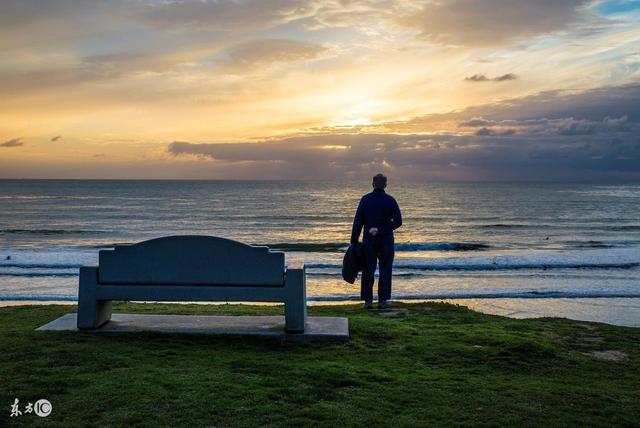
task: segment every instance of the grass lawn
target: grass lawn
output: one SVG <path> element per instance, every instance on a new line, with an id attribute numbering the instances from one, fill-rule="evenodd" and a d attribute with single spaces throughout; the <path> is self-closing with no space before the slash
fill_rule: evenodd
<path id="1" fill-rule="evenodd" d="M 70 306 L 28 306 L 0 308 L 0 426 L 291 426 L 567 426 L 640 426 L 640 329 L 557 319 L 517 320 L 477 313 L 462 307 L 441 303 L 399 304 L 391 311 L 362 311 L 358 305 L 309 307 L 310 315 L 349 316 L 351 339 L 348 343 L 281 343 L 270 339 L 146 333 L 96 335 L 67 332 L 35 332 L 35 328 L 76 309 Z M 113 312 L 192 314 L 278 314 L 281 306 L 116 304 Z M 45 419 L 30 413 L 10 419 L 11 405 L 17 397 L 22 405 L 44 397 L 53 403 L 53 413 Z"/>

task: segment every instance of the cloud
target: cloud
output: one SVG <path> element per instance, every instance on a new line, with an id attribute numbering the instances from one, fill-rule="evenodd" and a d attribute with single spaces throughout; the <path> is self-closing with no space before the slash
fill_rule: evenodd
<path id="1" fill-rule="evenodd" d="M 158 28 L 169 28 L 179 30 L 185 29 L 242 31 L 266 29 L 276 25 L 285 23 L 311 12 L 309 1 L 279 0 L 218 1 L 206 0 L 182 0 L 178 1 L 151 1 L 132 10 L 131 16 L 135 19 Z"/>
<path id="2" fill-rule="evenodd" d="M 322 53 L 326 51 L 326 48 L 318 44 L 299 41 L 288 39 L 259 39 L 246 42 L 236 46 L 225 52 L 229 59 L 220 61 L 226 65 L 243 67 L 252 66 L 269 65 L 281 62 L 289 62 L 301 60 L 309 60 L 317 57 Z"/>
<path id="3" fill-rule="evenodd" d="M 628 117 L 627 115 L 617 118 L 613 118 L 607 117 L 600 121 L 581 119 L 577 120 L 572 117 L 551 121 L 551 123 L 556 124 L 558 134 L 567 136 L 582 135 L 590 135 L 599 132 L 603 133 L 616 132 L 626 132 L 634 130 L 634 124 L 628 122 Z"/>
<path id="4" fill-rule="evenodd" d="M 77 38 L 113 24 L 113 20 L 119 9 L 126 5 L 123 1 L 115 0 L 108 2 L 93 0 L 80 1 L 76 0 L 51 0 L 47 1 L 31 0 L 3 0 L 0 4 L 0 49 L 13 49 L 28 46 L 48 47 L 57 46 L 67 46 Z M 102 20 L 96 18 L 102 16 Z"/>
<path id="5" fill-rule="evenodd" d="M 61 135 L 58 135 L 50 139 L 51 142 L 55 142 L 61 139 Z"/>
<path id="6" fill-rule="evenodd" d="M 459 122 L 458 126 L 461 128 L 470 128 L 480 127 L 474 134 L 479 136 L 494 135 L 507 135 L 515 132 L 515 129 L 506 129 L 503 127 L 517 128 L 532 133 L 548 133 L 568 136 L 591 135 L 597 133 L 607 134 L 634 131 L 638 125 L 628 121 L 628 116 L 624 116 L 617 118 L 606 117 L 602 120 L 576 119 L 572 117 L 556 118 L 552 119 L 544 118 L 516 120 L 512 119 L 504 120 L 489 120 L 482 118 L 475 118 Z M 492 127 L 499 127 L 498 131 Z"/>
<path id="7" fill-rule="evenodd" d="M 472 119 L 460 122 L 459 125 L 461 127 L 478 127 L 483 126 L 492 125 L 496 123 L 495 121 L 485 119 L 481 117 L 477 118 L 472 118 Z"/>
<path id="8" fill-rule="evenodd" d="M 518 76 L 512 73 L 508 73 L 503 75 L 492 78 L 488 78 L 485 74 L 477 74 L 467 77 L 465 77 L 465 81 L 476 82 L 485 82 L 492 81 L 499 82 L 513 80 L 517 79 Z"/>
<path id="9" fill-rule="evenodd" d="M 438 123 L 455 120 L 460 126 L 484 126 L 497 124 L 508 125 L 512 123 L 520 123 L 524 125 L 543 125 L 552 120 L 572 118 L 576 120 L 589 120 L 603 122 L 610 126 L 629 129 L 630 124 L 640 122 L 640 82 L 625 85 L 601 87 L 583 91 L 559 90 L 542 92 L 530 96 L 509 99 L 500 102 L 469 107 L 462 110 L 449 113 L 428 115 L 412 119 L 409 123 L 416 127 L 426 123 Z M 398 125 L 402 130 L 402 124 Z"/>
<path id="10" fill-rule="evenodd" d="M 595 126 L 593 122 L 588 120 L 576 120 L 572 118 L 565 118 L 567 119 L 562 119 L 558 125 L 557 130 L 560 135 L 572 136 L 575 135 L 589 135 L 595 133 Z"/>
<path id="11" fill-rule="evenodd" d="M 475 131 L 474 135 L 479 136 L 500 136 L 511 135 L 515 133 L 515 130 L 511 129 L 497 130 L 489 128 L 483 127 Z"/>
<path id="12" fill-rule="evenodd" d="M 459 108 L 494 96 L 502 98 L 518 91 L 533 92 L 543 87 L 566 86 L 563 75 L 581 76 L 580 87 L 588 87 L 603 80 L 619 82 L 637 69 L 626 51 L 632 51 L 632 40 L 612 32 L 607 40 L 563 38 L 563 52 L 550 54 L 548 64 L 535 58 L 555 49 L 557 41 L 550 40 L 529 50 L 497 51 L 479 50 L 477 54 L 460 57 L 454 49 L 438 49 L 415 37 L 416 27 L 398 26 L 395 16 L 411 17 L 428 8 L 456 10 L 464 5 L 460 18 L 464 24 L 470 15 L 491 17 L 491 31 L 501 31 L 512 15 L 527 14 L 542 7 L 541 18 L 516 27 L 539 26 L 539 21 L 555 20 L 562 3 L 574 5 L 576 21 L 585 13 L 579 1 L 554 2 L 542 1 L 540 7 L 513 0 L 520 12 L 514 12 L 510 2 L 474 0 L 417 1 L 399 0 L 328 1 L 312 0 L 253 0 L 231 1 L 199 0 L 48 0 L 6 0 L 0 3 L 0 42 L 5 57 L 0 75 L 0 92 L 7 104 L 20 105 L 24 122 L 32 119 L 44 105 L 56 103 L 58 115 L 76 119 L 92 113 L 109 122 L 109 115 L 100 115 L 104 108 L 129 109 L 134 102 L 158 110 L 180 105 L 176 115 L 186 122 L 206 106 L 227 99 L 240 110 L 258 112 L 266 103 L 262 96 L 280 110 L 256 113 L 249 122 L 268 122 L 267 113 L 285 117 L 295 113 L 320 125 L 326 117 L 360 115 L 323 100 L 331 96 L 348 105 L 355 96 L 340 87 L 368 86 L 363 97 L 385 106 L 375 112 L 377 116 L 405 117 L 407 112 L 427 111 L 431 108 Z M 547 67 L 530 72 L 532 78 L 517 85 L 501 84 L 500 93 L 472 92 L 460 82 L 466 73 L 487 72 L 476 81 L 500 81 L 514 76 L 502 72 L 532 68 Z M 576 66 L 564 57 L 570 56 L 572 43 L 585 44 L 573 57 L 585 64 Z M 501 64 L 476 69 L 478 58 L 488 58 Z M 476 32 L 476 25 L 464 29 L 458 24 L 447 27 L 449 32 Z M 328 111 L 310 113 L 312 108 L 329 104 Z M 211 115 L 231 115 L 231 109 L 222 108 Z M 604 51 L 599 46 L 619 47 L 620 52 Z M 286 73 L 278 72 L 289 63 Z M 593 58 L 582 53 L 594 51 Z M 9 130 L 11 136 L 21 130 Z M 425 93 L 430 103 L 424 104 Z"/>
<path id="13" fill-rule="evenodd" d="M 218 169 L 229 171 L 234 164 L 236 173 L 244 172 L 254 178 L 289 178 L 330 178 L 347 177 L 353 174 L 365 176 L 377 168 L 405 179 L 529 179 L 542 180 L 565 179 L 585 180 L 594 179 L 640 179 L 640 122 L 635 113 L 640 107 L 640 84 L 569 94 L 557 92 L 537 95 L 440 115 L 430 115 L 427 120 L 415 119 L 410 133 L 391 133 L 390 129 L 405 129 L 406 124 L 396 122 L 388 124 L 383 133 L 373 133 L 365 127 L 357 128 L 360 133 L 348 134 L 348 127 L 336 128 L 333 134 L 326 128 L 324 134 L 295 136 L 249 143 L 197 143 L 177 141 L 166 146 L 170 156 L 208 163 Z M 616 117 L 602 114 L 615 106 L 630 113 Z M 465 128 L 476 128 L 472 134 L 457 132 Z M 456 125 L 447 132 L 442 125 L 447 123 Z M 546 105 L 548 117 L 538 117 Z M 623 92 L 628 96 L 619 100 L 615 95 Z M 482 109 L 488 117 L 476 115 Z M 559 102 L 565 109 L 556 109 Z M 434 123 L 438 132 L 431 131 Z"/>
<path id="14" fill-rule="evenodd" d="M 476 137 L 477 136 L 487 136 L 492 134 L 492 132 L 489 128 L 483 127 L 479 129 L 475 132 Z"/>
<path id="15" fill-rule="evenodd" d="M 311 160 L 322 162 L 341 161 L 345 159 L 349 159 L 360 162 L 368 157 L 358 153 L 352 148 L 370 144 L 384 144 L 385 141 L 396 140 L 396 137 L 369 135 L 327 135 L 320 137 L 312 136 L 292 137 L 279 140 L 248 143 L 202 143 L 198 144 L 181 141 L 172 142 L 168 146 L 168 152 L 172 155 L 176 156 L 188 154 L 203 158 L 234 162 L 250 161 L 254 162 L 267 161 L 292 162 L 307 162 Z"/>
<path id="16" fill-rule="evenodd" d="M 494 78 L 491 80 L 497 81 L 501 81 L 514 80 L 518 78 L 518 76 L 512 73 L 508 73 Z"/>
<path id="17" fill-rule="evenodd" d="M 25 142 L 22 142 L 22 138 L 14 138 L 9 140 L 8 140 L 0 144 L 0 147 L 16 147 L 23 146 Z"/>
<path id="18" fill-rule="evenodd" d="M 478 82 L 483 82 L 491 80 L 492 79 L 487 78 L 484 74 L 479 74 L 481 75 L 476 74 L 469 77 L 465 77 L 466 82 L 467 81 Z"/>
<path id="19" fill-rule="evenodd" d="M 82 69 L 87 72 L 92 74 L 97 77 L 116 77 L 138 71 L 163 71 L 169 69 L 175 62 L 163 57 L 161 54 L 141 53 L 122 52 L 118 53 L 91 55 L 82 58 Z"/>
<path id="20" fill-rule="evenodd" d="M 400 17 L 398 21 L 404 26 L 417 29 L 422 37 L 436 43 L 481 47 L 502 45 L 533 36 L 559 31 L 584 18 L 586 14 L 584 9 L 591 0 L 536 0 L 534 5 L 530 0 L 450 0 L 437 2 L 428 2 L 414 12 Z"/>

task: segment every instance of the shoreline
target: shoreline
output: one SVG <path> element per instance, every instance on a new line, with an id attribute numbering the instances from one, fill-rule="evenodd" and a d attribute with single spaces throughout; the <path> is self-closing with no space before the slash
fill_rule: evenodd
<path id="1" fill-rule="evenodd" d="M 540 298 L 469 298 L 447 299 L 413 299 L 407 300 L 399 299 L 394 301 L 406 303 L 441 302 L 468 307 L 472 310 L 483 313 L 520 319 L 531 318 L 565 318 L 579 321 L 596 322 L 629 327 L 640 328 L 640 297 L 618 297 Z M 32 305 L 75 305 L 77 301 L 59 300 L 1 300 L 0 307 Z M 356 300 L 347 300 L 343 301 L 309 301 L 308 306 L 336 306 L 362 303 Z M 183 304 L 220 305 L 227 304 L 227 302 L 161 302 L 166 303 Z M 241 302 L 232 302 L 236 304 L 241 304 L 261 306 L 273 306 L 279 303 Z"/>

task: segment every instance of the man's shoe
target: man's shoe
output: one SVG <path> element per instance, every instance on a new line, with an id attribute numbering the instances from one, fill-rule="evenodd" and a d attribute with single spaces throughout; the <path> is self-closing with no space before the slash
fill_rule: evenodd
<path id="1" fill-rule="evenodd" d="M 372 302 L 365 302 L 363 306 L 363 309 L 368 310 L 373 309 L 373 305 Z"/>
<path id="2" fill-rule="evenodd" d="M 386 301 L 379 302 L 378 307 L 380 309 L 385 309 L 390 308 L 392 307 L 392 303 L 391 301 L 385 300 Z"/>

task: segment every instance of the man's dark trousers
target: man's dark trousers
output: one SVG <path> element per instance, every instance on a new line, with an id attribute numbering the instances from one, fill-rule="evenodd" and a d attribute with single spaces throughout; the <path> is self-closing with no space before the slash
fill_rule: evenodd
<path id="1" fill-rule="evenodd" d="M 363 249 L 365 263 L 362 275 L 361 286 L 361 299 L 367 302 L 373 302 L 373 288 L 376 265 L 379 267 L 378 296 L 380 302 L 391 299 L 392 271 L 392 267 L 394 256 L 394 243 L 393 239 L 386 239 L 381 242 L 364 242 Z"/>

